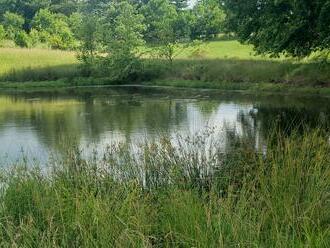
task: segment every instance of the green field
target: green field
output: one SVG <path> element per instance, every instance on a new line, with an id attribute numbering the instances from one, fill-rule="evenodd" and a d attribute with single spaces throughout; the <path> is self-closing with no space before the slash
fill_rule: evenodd
<path id="1" fill-rule="evenodd" d="M 57 50 L 35 49 L 9 48 L 0 48 L 0 76 L 13 70 L 19 70 L 29 68 L 33 69 L 38 68 L 54 66 L 75 64 L 79 61 L 77 61 L 75 52 L 66 52 Z"/>
<path id="2" fill-rule="evenodd" d="M 15 70 L 19 70 L 29 68 L 33 69 L 54 66 L 69 65 L 78 63 L 75 52 L 70 52 L 46 49 L 33 49 L 11 48 L 0 48 L 0 75 Z M 190 48 L 178 55 L 177 59 L 185 59 L 198 58 L 202 57 L 208 59 L 224 59 L 228 58 L 243 59 L 265 59 L 261 56 L 255 56 L 252 47 L 247 45 L 243 45 L 236 41 L 215 41 L 213 42 L 209 42 L 195 48 Z M 194 51 L 198 48 L 200 51 L 194 57 Z"/>
<path id="3" fill-rule="evenodd" d="M 191 48 L 189 48 L 181 53 L 178 54 L 178 58 L 193 58 L 216 59 L 226 59 L 230 58 L 235 59 L 266 59 L 265 57 L 261 56 L 256 56 L 253 50 L 253 47 L 249 45 L 243 45 L 236 41 L 212 41 L 210 42 L 206 42 L 198 46 Z"/>
<path id="4" fill-rule="evenodd" d="M 299 60 L 283 58 L 275 59 L 263 56 L 256 56 L 251 46 L 241 44 L 236 41 L 213 41 L 201 45 L 196 48 L 189 48 L 183 51 L 176 57 L 172 66 L 166 61 L 160 59 L 144 58 L 144 69 L 135 74 L 134 77 L 128 78 L 123 82 L 113 82 L 105 70 L 99 72 L 90 74 L 88 80 L 79 68 L 79 64 L 75 52 L 71 52 L 37 49 L 0 48 L 0 82 L 0 86 L 8 88 L 13 87 L 18 88 L 30 87 L 31 83 L 20 86 L 16 83 L 33 82 L 32 86 L 40 87 L 48 84 L 50 86 L 56 85 L 56 81 L 61 81 L 57 86 L 63 86 L 67 85 L 74 86 L 93 84 L 111 84 L 118 83 L 162 85 L 186 87 L 192 82 L 191 87 L 227 89 L 241 89 L 270 90 L 285 89 L 288 85 L 294 88 L 301 87 L 327 88 L 330 84 L 330 65 L 317 63 L 311 59 Z"/>

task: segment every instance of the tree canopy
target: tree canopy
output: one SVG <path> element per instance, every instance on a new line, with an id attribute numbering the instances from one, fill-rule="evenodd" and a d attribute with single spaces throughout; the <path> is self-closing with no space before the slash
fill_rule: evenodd
<path id="1" fill-rule="evenodd" d="M 133 8 L 136 15 L 142 16 L 141 22 L 145 28 L 138 30 L 138 35 L 131 36 L 133 40 L 138 36 L 149 45 L 158 46 L 168 58 L 172 57 L 174 44 L 188 43 L 194 40 L 202 40 L 215 38 L 221 33 L 227 32 L 236 36 L 239 41 L 253 45 L 258 53 L 269 54 L 273 56 L 278 56 L 282 54 L 299 57 L 307 56 L 315 51 L 330 49 L 330 0 L 222 0 L 198 0 L 194 6 L 190 5 L 188 0 L 23 0 L 0 0 L 0 22 L 2 39 L 9 39 L 22 46 L 31 46 L 41 43 L 47 44 L 48 47 L 63 49 L 75 49 L 79 44 L 83 51 L 84 46 L 95 49 L 104 49 L 105 37 L 113 39 L 110 33 L 116 34 L 119 22 L 113 23 L 112 19 L 104 19 L 106 11 L 109 11 L 110 6 L 122 6 L 126 4 L 128 8 Z M 120 7 L 119 11 L 123 15 L 127 14 L 126 10 Z M 127 31 L 131 31 L 134 26 L 132 22 L 131 29 L 123 28 Z M 132 40 L 126 39 L 125 43 L 129 44 Z"/>
<path id="2" fill-rule="evenodd" d="M 222 0 L 221 3 L 225 9 L 227 14 L 227 27 L 229 31 L 235 32 L 240 41 L 253 44 L 258 52 L 271 54 L 276 56 L 280 54 L 286 54 L 300 57 L 308 55 L 312 52 L 317 50 L 328 49 L 330 45 L 330 0 L 270 0 L 247 0 L 243 1 L 237 0 Z"/>

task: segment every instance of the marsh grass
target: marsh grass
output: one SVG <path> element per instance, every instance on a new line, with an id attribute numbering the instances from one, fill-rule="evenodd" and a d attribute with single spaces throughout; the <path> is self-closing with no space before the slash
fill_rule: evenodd
<path id="1" fill-rule="evenodd" d="M 241 148 L 227 154 L 220 153 L 218 149 L 208 150 L 203 139 L 197 137 L 174 144 L 168 140 L 145 144 L 133 153 L 127 144 L 111 145 L 103 158 L 83 159 L 79 150 L 73 147 L 62 160 L 51 160 L 46 168 L 40 169 L 31 167 L 24 163 L 1 171 L 0 216 L 0 245 L 4 247 L 202 247 L 329 247 L 329 227 L 330 147 L 328 137 L 321 131 L 313 131 L 305 134 L 278 135 L 269 144 L 266 153 L 258 153 L 244 147 L 244 142 L 240 140 Z M 209 168 L 206 174 L 205 167 Z"/>

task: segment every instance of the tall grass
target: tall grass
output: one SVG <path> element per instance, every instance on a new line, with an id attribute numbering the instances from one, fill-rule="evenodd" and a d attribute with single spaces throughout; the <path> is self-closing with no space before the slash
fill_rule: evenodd
<path id="1" fill-rule="evenodd" d="M 30 81 L 37 81 L 52 80 L 60 78 L 64 78 L 70 76 L 78 76 L 79 72 L 77 66 L 78 63 L 75 52 L 71 52 L 46 49 L 36 49 L 8 48 L 0 48 L 0 81 L 15 81 L 19 82 Z"/>
<path id="2" fill-rule="evenodd" d="M 0 215 L 0 246 L 5 247 L 194 247 L 328 247 L 330 243 L 329 232 L 330 146 L 328 137 L 317 130 L 303 135 L 279 136 L 270 142 L 266 152 L 259 153 L 245 148 L 241 140 L 241 148 L 225 154 L 199 137 L 173 143 L 167 139 L 147 144 L 133 151 L 125 144 L 110 146 L 102 159 L 95 158 L 83 159 L 78 150 L 72 149 L 64 159 L 51 161 L 47 168 L 32 168 L 23 163 L 1 172 Z"/>
<path id="3" fill-rule="evenodd" d="M 97 67 L 92 69 L 88 73 L 79 65 L 74 52 L 68 52 L 38 49 L 0 49 L 0 82 L 33 82 L 62 80 L 71 85 L 86 85 L 87 77 L 95 78 L 94 84 L 103 79 L 99 84 L 127 83 L 132 84 L 147 82 L 158 85 L 187 86 L 196 86 L 204 88 L 226 88 L 226 84 L 230 84 L 229 89 L 240 89 L 251 88 L 250 84 L 258 84 L 267 83 L 272 84 L 273 89 L 275 84 L 299 86 L 321 87 L 325 88 L 330 85 L 330 65 L 326 63 L 321 63 L 308 59 L 299 61 L 286 58 L 273 59 L 263 56 L 256 56 L 250 46 L 240 44 L 236 41 L 215 41 L 205 44 L 196 50 L 190 48 L 185 50 L 177 57 L 172 65 L 161 59 L 143 58 L 143 69 L 130 75 L 122 82 L 112 82 L 109 78 L 109 71 Z M 1 87 L 9 85 L 1 85 Z"/>
<path id="4" fill-rule="evenodd" d="M 247 84 L 252 83 L 266 83 L 313 86 L 330 86 L 330 65 L 321 65 L 317 63 L 295 63 L 291 61 L 278 61 L 256 60 L 219 59 L 209 60 L 211 59 L 201 59 L 185 60 L 176 60 L 172 67 L 166 67 L 163 62 L 155 60 L 153 61 L 146 61 L 146 74 L 150 79 L 154 79 L 172 81 L 178 80 L 185 81 L 191 81 L 200 82 L 201 86 L 217 88 L 217 85 L 224 83 L 238 84 L 243 83 Z"/>
<path id="5" fill-rule="evenodd" d="M 76 53 L 72 52 L 56 50 L 44 49 L 34 49 L 12 48 L 0 48 L 0 74 L 11 71 L 14 69 L 18 70 L 26 68 L 31 68 L 31 69 L 43 67 L 64 65 L 71 64 L 75 64 L 78 62 L 76 58 Z"/>

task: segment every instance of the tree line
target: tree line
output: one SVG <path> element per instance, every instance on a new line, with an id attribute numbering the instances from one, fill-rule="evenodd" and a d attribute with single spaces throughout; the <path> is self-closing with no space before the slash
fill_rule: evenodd
<path id="1" fill-rule="evenodd" d="M 26 47 L 44 46 L 56 49 L 71 50 L 75 49 L 79 50 L 79 58 L 88 66 L 99 64 L 106 68 L 111 67 L 111 71 L 124 75 L 133 71 L 140 66 L 139 58 L 147 53 L 152 56 L 164 57 L 171 62 L 180 48 L 196 44 L 196 40 L 202 41 L 216 37 L 220 33 L 233 33 L 240 42 L 253 44 L 256 52 L 278 56 L 282 54 L 299 57 L 307 56 L 315 51 L 322 51 L 329 52 L 330 40 L 330 0 L 248 0 L 244 1 L 234 0 L 200 0 L 192 6 L 187 0 L 24 0 L 0 0 L 0 40 L 12 40 L 17 46 Z"/>
<path id="2" fill-rule="evenodd" d="M 74 49 L 78 48 L 82 40 L 86 35 L 82 33 L 86 31 L 82 24 L 88 22 L 93 22 L 96 16 L 99 22 L 111 6 L 126 4 L 133 8 L 135 12 L 143 16 L 142 25 L 149 28 L 141 32 L 147 42 L 155 41 L 155 36 L 157 29 L 162 28 L 166 25 L 170 25 L 177 39 L 183 41 L 188 39 L 192 40 L 202 36 L 206 38 L 214 37 L 221 31 L 224 18 L 224 11 L 220 7 L 216 0 L 204 0 L 197 3 L 193 8 L 188 8 L 188 0 L 161 0 L 143 1 L 126 0 L 122 1 L 104 0 L 28 0 L 24 1 L 14 0 L 0 0 L 0 40 L 8 39 L 15 42 L 17 46 L 26 47 L 33 47 L 43 45 L 56 49 Z M 158 26 L 163 19 L 164 21 L 163 27 Z"/>

